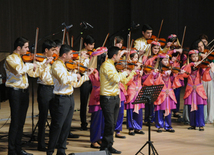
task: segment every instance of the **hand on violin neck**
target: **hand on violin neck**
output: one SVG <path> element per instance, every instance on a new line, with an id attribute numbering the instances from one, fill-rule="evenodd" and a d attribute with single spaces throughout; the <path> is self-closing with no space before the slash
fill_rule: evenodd
<path id="1" fill-rule="evenodd" d="M 179 49 L 175 49 L 177 53 L 178 51 L 181 55 L 183 51 L 183 49 L 181 48 Z"/>
<path id="2" fill-rule="evenodd" d="M 159 72 L 159 69 L 154 69 L 155 74 L 156 73 Z"/>
<path id="3" fill-rule="evenodd" d="M 214 74 L 214 63 L 212 62 L 207 66 L 210 67 L 211 67 L 211 70 Z"/>
<path id="4" fill-rule="evenodd" d="M 51 57 L 47 57 L 46 64 L 46 65 L 50 63 L 51 62 L 53 62 L 51 61 L 55 58 Z"/>
<path id="5" fill-rule="evenodd" d="M 182 69 L 180 71 L 181 74 L 184 74 L 186 71 Z"/>

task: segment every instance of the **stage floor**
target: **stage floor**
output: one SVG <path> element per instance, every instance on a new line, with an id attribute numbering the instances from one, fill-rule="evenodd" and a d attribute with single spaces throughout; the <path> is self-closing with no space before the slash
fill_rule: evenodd
<path id="1" fill-rule="evenodd" d="M 176 155 L 188 155 L 192 154 L 196 155 L 200 155 L 204 154 L 209 155 L 214 155 L 214 124 L 206 124 L 205 131 L 199 131 L 198 128 L 195 130 L 186 130 L 190 126 L 183 123 L 176 122 L 176 119 L 172 117 L 172 126 L 175 130 L 175 133 L 171 133 L 167 132 L 157 133 L 157 130 L 152 123 L 151 130 L 151 138 L 155 147 L 157 151 L 160 155 L 167 155 L 171 154 Z M 89 131 L 80 131 L 80 122 L 79 111 L 75 111 L 74 115 L 71 127 L 72 127 L 72 133 L 80 136 L 78 139 L 68 138 L 68 143 L 66 152 L 67 154 L 71 153 L 88 152 L 99 151 L 98 149 L 90 148 L 90 142 Z M 126 128 L 126 124 L 123 124 L 123 129 L 122 134 L 126 136 L 126 139 L 122 139 L 114 138 L 114 147 L 119 150 L 122 151 L 122 155 L 132 155 L 136 154 L 139 149 L 147 142 L 148 138 L 148 127 L 144 125 L 142 130 L 145 132 L 145 135 L 138 135 L 132 136 L 128 135 L 128 131 Z M 4 136 L 0 138 L 0 155 L 7 155 L 7 139 L 7 135 L 8 133 L 10 120 L 8 120 L 10 116 L 10 112 L 9 105 L 8 101 L 1 103 L 0 116 L 0 136 Z M 30 101 L 26 122 L 24 128 L 24 132 L 23 141 L 27 142 L 31 139 L 27 136 L 31 136 L 32 132 L 32 104 Z M 33 141 L 30 143 L 24 143 L 23 147 L 26 151 L 34 154 L 35 155 L 42 155 L 47 153 L 37 151 L 37 141 Z M 34 126 L 36 125 L 38 118 L 38 107 L 36 99 L 36 91 L 35 91 L 34 114 Z M 79 109 L 80 105 L 79 93 L 79 89 L 75 89 L 74 95 L 75 99 L 75 109 Z M 148 154 L 148 144 L 141 152 L 146 155 Z M 46 132 L 46 141 L 48 144 L 48 134 L 49 128 L 47 125 Z M 90 113 L 87 116 L 87 121 L 90 122 Z M 183 102 L 181 102 L 181 110 L 183 107 Z M 37 129 L 35 134 L 37 136 Z M 50 118 L 48 121 L 50 122 Z M 29 100 L 32 101 L 32 99 Z"/>

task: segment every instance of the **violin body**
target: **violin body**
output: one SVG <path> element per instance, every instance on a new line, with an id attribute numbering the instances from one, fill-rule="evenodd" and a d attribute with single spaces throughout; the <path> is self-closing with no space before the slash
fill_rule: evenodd
<path id="1" fill-rule="evenodd" d="M 160 43 L 162 45 L 160 46 L 165 46 L 166 42 L 166 39 L 162 38 L 158 38 L 154 35 L 151 35 L 153 36 L 149 39 L 147 41 L 148 44 L 151 44 L 152 41 L 156 41 Z"/>

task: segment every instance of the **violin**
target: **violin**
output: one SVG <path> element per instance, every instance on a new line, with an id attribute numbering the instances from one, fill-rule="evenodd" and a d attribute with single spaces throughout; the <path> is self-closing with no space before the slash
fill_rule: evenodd
<path id="1" fill-rule="evenodd" d="M 79 51 L 74 51 L 73 49 L 72 53 L 73 51 L 73 55 L 72 59 L 76 60 L 79 59 L 79 53 L 80 55 Z"/>
<path id="2" fill-rule="evenodd" d="M 32 62 L 34 58 L 34 54 L 30 52 L 28 52 L 24 55 L 22 55 L 22 58 L 24 62 Z M 44 59 L 48 58 L 43 54 L 41 53 L 37 53 L 35 56 L 35 60 L 39 62 L 43 62 L 44 60 Z M 54 61 L 57 60 L 59 56 L 55 53 L 51 56 L 54 58 L 51 62 L 52 65 Z"/>
<path id="3" fill-rule="evenodd" d="M 169 65 L 167 66 L 162 66 L 161 70 L 164 71 L 171 70 L 173 74 L 174 73 L 178 73 L 182 71 L 181 70 L 179 67 L 172 67 Z M 188 76 L 190 73 L 185 71 L 185 72 Z"/>
<path id="4" fill-rule="evenodd" d="M 156 41 L 160 43 L 162 45 L 160 46 L 165 46 L 166 42 L 166 39 L 162 38 L 158 38 L 154 35 L 151 35 L 153 36 L 149 39 L 147 41 L 148 44 L 151 44 L 152 41 Z"/>
<path id="5" fill-rule="evenodd" d="M 133 70 L 135 66 L 136 66 L 138 65 L 134 62 L 128 62 L 124 60 L 120 60 L 120 61 L 115 63 L 115 66 L 118 71 L 125 70 L 123 69 Z"/>
<path id="6" fill-rule="evenodd" d="M 77 68 L 76 62 L 75 64 L 71 59 L 70 61 L 66 62 L 65 63 L 66 68 L 69 70 L 73 70 Z"/>
<path id="7" fill-rule="evenodd" d="M 90 56 L 91 56 L 91 54 L 97 49 L 93 48 L 92 50 L 88 50 L 87 54 Z"/>
<path id="8" fill-rule="evenodd" d="M 85 67 L 83 63 L 77 62 L 77 68 L 75 69 L 78 69 L 80 73 L 83 73 L 88 70 L 88 67 Z"/>
<path id="9" fill-rule="evenodd" d="M 150 65 L 145 65 L 142 67 L 144 67 L 143 71 L 144 69 L 144 72 L 149 73 L 153 70 L 156 69 Z"/>

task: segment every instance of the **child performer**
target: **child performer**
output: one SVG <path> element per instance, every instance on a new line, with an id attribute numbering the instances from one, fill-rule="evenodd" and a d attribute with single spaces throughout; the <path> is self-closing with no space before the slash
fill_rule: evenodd
<path id="1" fill-rule="evenodd" d="M 205 81 L 210 81 L 211 79 L 209 72 L 209 70 L 210 68 L 205 69 L 205 70 L 199 67 L 198 69 L 196 68 L 195 70 L 195 66 L 199 63 L 198 60 L 198 55 L 199 51 L 197 50 L 193 50 L 189 51 L 189 56 L 191 63 L 184 68 L 184 69 L 190 73 L 191 73 L 188 77 L 188 81 L 187 86 L 185 91 L 184 100 L 184 104 L 187 105 L 188 105 L 189 116 L 190 120 L 190 127 L 187 129 L 194 129 L 197 127 L 199 127 L 199 131 L 204 131 L 203 125 L 204 126 L 205 126 L 204 117 L 204 105 L 208 104 L 207 103 L 207 97 L 204 88 L 202 84 L 202 80 Z M 212 73 L 214 72 L 214 64 L 212 63 L 210 63 L 210 65 Z M 201 77 L 202 75 L 202 79 Z"/>
<path id="2" fill-rule="evenodd" d="M 89 65 L 91 68 L 95 68 L 93 74 L 90 75 L 89 78 L 92 84 L 92 91 L 90 96 L 89 105 L 89 113 L 91 113 L 91 117 L 90 134 L 91 147 L 94 148 L 100 148 L 99 142 L 102 138 L 104 131 L 104 119 L 101 107 L 100 106 L 100 82 L 99 71 L 101 64 L 105 61 L 106 57 L 107 48 L 105 47 L 101 47 L 97 49 L 91 54 L 91 57 Z"/>
<path id="3" fill-rule="evenodd" d="M 128 85 L 127 92 L 127 99 L 125 104 L 125 108 L 127 111 L 127 127 L 129 130 L 129 135 L 142 134 L 145 132 L 141 131 L 143 123 L 142 122 L 142 108 L 144 108 L 144 104 L 132 104 L 135 100 L 138 95 L 138 94 L 141 89 L 141 77 L 143 73 L 142 69 L 141 71 L 138 70 L 136 75 L 126 84 Z M 134 50 L 132 50 L 130 55 L 130 59 L 133 61 L 138 61 L 138 55 L 136 51 Z"/>
<path id="4" fill-rule="evenodd" d="M 164 128 L 166 131 L 171 132 L 175 132 L 171 125 L 171 109 L 175 109 L 176 107 L 176 103 L 177 103 L 173 89 L 173 83 L 171 80 L 171 70 L 168 70 L 162 73 L 154 73 L 158 71 L 157 70 L 153 73 L 151 73 L 145 81 L 144 84 L 146 86 L 155 85 L 164 84 L 164 86 L 158 98 L 154 103 L 155 107 L 155 125 L 158 129 L 157 133 L 158 132 L 162 132 L 161 128 Z M 168 66 L 169 62 L 169 56 L 166 54 L 159 54 L 158 56 L 160 60 L 159 71 L 164 66 Z M 174 81 L 179 79 L 178 78 L 178 77 L 175 77 Z M 164 117 L 165 115 L 165 119 Z"/>
<path id="5" fill-rule="evenodd" d="M 144 58 L 143 64 L 145 61 L 145 65 L 150 65 L 151 67 L 155 67 L 156 65 L 157 60 L 157 56 L 160 51 L 160 43 L 155 41 L 152 41 L 151 44 L 151 55 L 146 58 L 145 57 L 144 55 L 143 60 Z M 149 116 L 149 105 L 147 104 L 145 104 L 145 115 L 144 122 L 148 122 Z M 154 122 L 155 120 L 154 107 L 152 103 L 150 106 L 151 122 Z M 151 73 L 147 73 L 145 71 L 142 77 L 142 84 L 150 74 Z"/>

